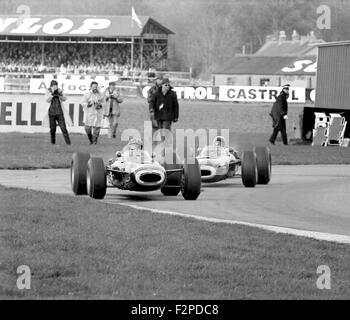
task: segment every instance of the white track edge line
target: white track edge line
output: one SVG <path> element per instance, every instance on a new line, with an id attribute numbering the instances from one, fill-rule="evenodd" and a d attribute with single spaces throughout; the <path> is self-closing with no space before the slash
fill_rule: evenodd
<path id="1" fill-rule="evenodd" d="M 142 210 L 149 211 L 154 213 L 158 213 L 195 219 L 197 220 L 215 223 L 220 223 L 238 225 L 242 225 L 246 226 L 253 227 L 276 233 L 293 235 L 325 241 L 346 244 L 350 244 L 350 236 L 320 232 L 297 229 L 292 228 L 275 226 L 262 224 L 253 223 L 235 220 L 231 220 L 208 217 L 194 215 L 171 211 L 156 209 L 149 208 L 126 203 L 116 203 L 123 206 L 127 206 L 138 210 Z M 103 201 L 110 204 L 116 204 L 115 202 Z"/>

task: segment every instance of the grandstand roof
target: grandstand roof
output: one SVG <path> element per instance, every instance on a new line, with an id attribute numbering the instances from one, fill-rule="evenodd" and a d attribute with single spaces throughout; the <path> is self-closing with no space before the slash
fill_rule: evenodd
<path id="1" fill-rule="evenodd" d="M 315 75 L 316 71 L 315 66 L 308 68 L 307 67 L 316 62 L 316 56 L 298 57 L 274 57 L 256 56 L 252 55 L 250 56 L 238 56 L 234 57 L 215 72 L 215 74 L 224 74 L 259 75 Z"/>
<path id="2" fill-rule="evenodd" d="M 89 38 L 93 37 L 98 38 L 127 37 L 136 37 L 144 35 L 157 35 L 165 37 L 170 34 L 174 34 L 173 32 L 150 17 L 148 16 L 140 16 L 138 17 L 142 24 L 140 28 L 135 21 L 131 19 L 131 16 L 80 16 L 52 15 L 23 17 L 7 15 L 0 15 L 0 35 L 5 36 L 26 36 L 83 37 Z"/>

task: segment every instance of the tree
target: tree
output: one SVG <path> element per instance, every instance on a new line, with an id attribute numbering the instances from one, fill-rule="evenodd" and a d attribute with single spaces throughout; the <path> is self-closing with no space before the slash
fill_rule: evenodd
<path id="1" fill-rule="evenodd" d="M 328 41 L 345 40 L 350 39 L 350 2 L 343 0 L 202 0 L 104 0 L 99 2 L 92 0 L 84 0 L 84 4 L 67 0 L 58 1 L 54 0 L 10 0 L 8 1 L 0 1 L 2 13 L 8 13 L 15 14 L 18 6 L 23 4 L 30 6 L 32 14 L 109 15 L 131 15 L 131 7 L 133 5 L 138 15 L 148 15 L 176 33 L 170 38 L 169 55 L 171 59 L 171 66 L 173 70 L 188 70 L 191 66 L 196 75 L 203 74 L 209 74 L 237 53 L 241 53 L 243 45 L 248 46 L 248 52 L 254 53 L 264 44 L 267 35 L 284 30 L 289 37 L 295 29 L 300 34 L 304 35 L 314 30 L 316 35 Z M 332 15 L 332 24 L 330 30 L 318 30 L 316 26 L 317 16 L 317 7 L 322 4 L 330 5 Z"/>

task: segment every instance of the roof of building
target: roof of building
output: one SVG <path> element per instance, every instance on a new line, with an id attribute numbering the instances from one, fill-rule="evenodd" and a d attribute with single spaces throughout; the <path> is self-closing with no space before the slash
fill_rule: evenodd
<path id="1" fill-rule="evenodd" d="M 266 41 L 264 45 L 254 54 L 260 56 L 300 56 L 317 55 L 317 45 L 325 42 L 321 39 L 317 39 L 314 32 L 312 30 L 309 35 L 304 35 L 300 36 L 295 29 L 292 34 L 290 39 L 287 39 L 286 33 L 284 31 L 280 31 L 279 34 L 274 34 L 266 36 Z"/>
<path id="2" fill-rule="evenodd" d="M 22 17 L 11 15 L 2 15 L 0 18 L 0 35 L 5 36 L 34 36 L 75 37 L 96 37 L 103 38 L 140 36 L 146 34 L 160 34 L 164 35 L 175 34 L 173 32 L 150 17 L 148 16 L 138 16 L 141 23 L 141 27 L 139 27 L 136 21 L 132 20 L 131 16 L 73 16 L 53 15 Z"/>
<path id="3" fill-rule="evenodd" d="M 311 56 L 303 57 L 297 56 L 291 57 L 287 56 L 277 57 L 270 57 L 250 55 L 251 56 L 238 56 L 234 57 L 215 72 L 213 74 L 230 74 L 253 75 L 316 75 L 316 56 Z"/>
<path id="4" fill-rule="evenodd" d="M 264 44 L 254 55 L 261 56 L 286 56 L 315 55 L 315 51 L 317 51 L 317 44 L 312 44 L 308 42 L 301 43 L 300 41 L 296 42 L 290 41 L 278 42 L 280 41 L 272 41 Z"/>
<path id="5" fill-rule="evenodd" d="M 345 40 L 341 41 L 327 42 L 319 44 L 318 47 L 330 47 L 346 45 L 350 45 L 350 40 Z"/>

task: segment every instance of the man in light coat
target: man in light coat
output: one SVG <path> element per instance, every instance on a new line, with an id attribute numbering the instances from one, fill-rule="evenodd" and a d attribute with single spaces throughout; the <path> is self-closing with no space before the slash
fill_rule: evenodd
<path id="1" fill-rule="evenodd" d="M 86 93 L 83 98 L 82 104 L 84 112 L 84 118 L 85 130 L 88 138 L 91 144 L 97 144 L 98 138 L 99 136 L 103 118 L 105 112 L 104 99 L 104 95 L 100 91 L 98 87 L 98 83 L 94 81 L 91 84 L 89 92 Z"/>
<path id="2" fill-rule="evenodd" d="M 109 123 L 109 138 L 116 138 L 116 133 L 118 125 L 120 114 L 120 105 L 123 101 L 123 100 L 120 94 L 120 90 L 115 86 L 115 82 L 110 82 L 109 87 L 105 90 L 104 94 L 105 100 L 105 117 L 108 117 Z"/>

